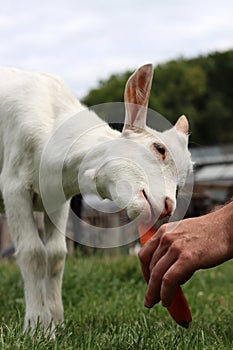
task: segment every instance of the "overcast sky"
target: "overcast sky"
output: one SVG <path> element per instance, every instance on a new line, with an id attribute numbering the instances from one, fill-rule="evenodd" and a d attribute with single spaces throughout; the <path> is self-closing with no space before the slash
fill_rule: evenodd
<path id="1" fill-rule="evenodd" d="M 205 54 L 215 50 L 223 50 L 233 48 L 233 0 L 227 0 L 101 0 L 9 0 L 0 2 L 0 66 L 12 66 L 25 69 L 52 72 L 64 78 L 77 96 L 82 97 L 87 93 L 89 89 L 96 86 L 98 80 L 106 78 L 113 72 L 123 72 L 149 62 L 156 64 L 181 56 L 192 57 L 201 54 Z"/>

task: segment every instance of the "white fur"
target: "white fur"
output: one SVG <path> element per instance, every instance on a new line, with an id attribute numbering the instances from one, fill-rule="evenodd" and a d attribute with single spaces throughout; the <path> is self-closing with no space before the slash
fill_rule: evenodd
<path id="1" fill-rule="evenodd" d="M 69 200 L 59 204 L 52 223 L 45 211 L 45 236 L 43 243 L 38 234 L 33 215 L 33 209 L 44 211 L 39 184 L 39 173 L 41 157 L 48 142 L 57 130 L 72 116 L 81 111 L 86 114 L 81 123 L 77 125 L 75 131 L 78 141 L 74 143 L 64 161 L 63 187 L 67 199 L 79 192 L 78 173 L 82 183 L 82 191 L 98 193 L 104 198 L 109 198 L 116 201 L 119 206 L 126 207 L 130 217 L 135 219 L 142 211 L 147 218 L 151 216 L 151 205 L 156 213 L 161 213 L 164 209 L 165 198 L 169 198 L 173 213 L 177 202 L 175 196 L 177 186 L 182 184 L 191 168 L 191 162 L 187 148 L 187 135 L 180 121 L 177 126 L 163 133 L 159 133 L 145 126 L 145 113 L 141 110 L 135 118 L 128 114 L 135 112 L 129 107 L 123 133 L 115 132 L 92 112 L 85 109 L 64 84 L 61 80 L 48 74 L 25 72 L 14 69 L 1 68 L 0 73 L 0 209 L 3 208 L 1 197 L 2 197 L 16 253 L 16 258 L 22 274 L 24 282 L 26 306 L 25 327 L 29 325 L 34 329 L 38 318 L 45 330 L 52 321 L 60 323 L 63 319 L 63 310 L 61 294 L 62 277 L 66 253 L 65 235 L 58 231 L 64 232 L 68 216 Z M 59 162 L 62 162 L 74 130 L 67 130 L 62 141 L 54 145 L 53 159 L 45 154 L 47 191 L 52 197 L 57 188 L 56 175 Z M 152 72 L 151 67 L 148 65 L 135 73 L 130 82 L 130 91 L 137 88 L 141 94 L 136 93 L 143 107 L 147 106 Z M 167 152 L 165 161 L 151 146 L 156 141 L 166 145 Z M 144 86 L 137 86 L 137 73 L 146 75 L 145 97 L 143 93 Z M 138 102 L 127 96 L 126 103 Z M 147 199 L 143 195 L 143 189 L 146 193 Z M 82 161 L 86 155 L 88 161 Z M 126 85 L 126 94 L 129 89 Z"/>

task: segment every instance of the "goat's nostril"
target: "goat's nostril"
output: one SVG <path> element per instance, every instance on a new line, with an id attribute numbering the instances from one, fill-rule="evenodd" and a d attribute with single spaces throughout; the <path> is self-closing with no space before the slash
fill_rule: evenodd
<path id="1" fill-rule="evenodd" d="M 166 214 L 167 216 L 171 216 L 172 210 L 173 209 L 172 206 L 172 202 L 170 198 L 168 197 L 166 197 L 165 200 L 165 206 L 164 204 Z"/>
<path id="2" fill-rule="evenodd" d="M 142 193 L 146 200 L 148 200 L 147 194 L 146 193 L 144 189 L 143 188 Z"/>

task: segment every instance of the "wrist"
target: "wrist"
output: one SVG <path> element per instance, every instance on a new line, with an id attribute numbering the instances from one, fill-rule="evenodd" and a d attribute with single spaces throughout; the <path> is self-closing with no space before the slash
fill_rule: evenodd
<path id="1" fill-rule="evenodd" d="M 218 215 L 218 219 L 220 223 L 219 230 L 221 230 L 224 238 L 225 236 L 228 249 L 228 257 L 229 259 L 233 258 L 233 201 L 232 201 L 219 210 Z"/>

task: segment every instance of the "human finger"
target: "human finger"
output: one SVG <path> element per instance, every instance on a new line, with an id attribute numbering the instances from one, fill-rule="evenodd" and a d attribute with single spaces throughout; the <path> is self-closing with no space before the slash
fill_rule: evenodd
<path id="1" fill-rule="evenodd" d="M 160 294 L 161 299 L 163 307 L 169 307 L 171 304 L 173 300 L 175 291 L 177 287 L 178 286 L 185 283 L 189 278 L 193 275 L 194 271 L 190 265 L 182 263 L 178 260 L 176 260 L 165 273 L 162 278 Z"/>
<path id="2" fill-rule="evenodd" d="M 170 267 L 172 265 L 173 265 L 176 260 L 176 255 L 172 253 L 170 254 L 165 254 L 157 263 L 152 269 L 151 271 L 147 289 L 144 301 L 144 305 L 149 308 L 153 307 L 154 305 L 160 301 L 161 297 L 161 288 L 163 277 L 166 272 Z"/>
<path id="3" fill-rule="evenodd" d="M 159 244 L 159 237 L 156 236 L 158 235 L 155 235 L 142 247 L 138 254 L 139 259 L 141 266 L 142 272 L 145 280 L 148 284 L 150 277 L 150 263 L 153 255 L 157 248 Z"/>

